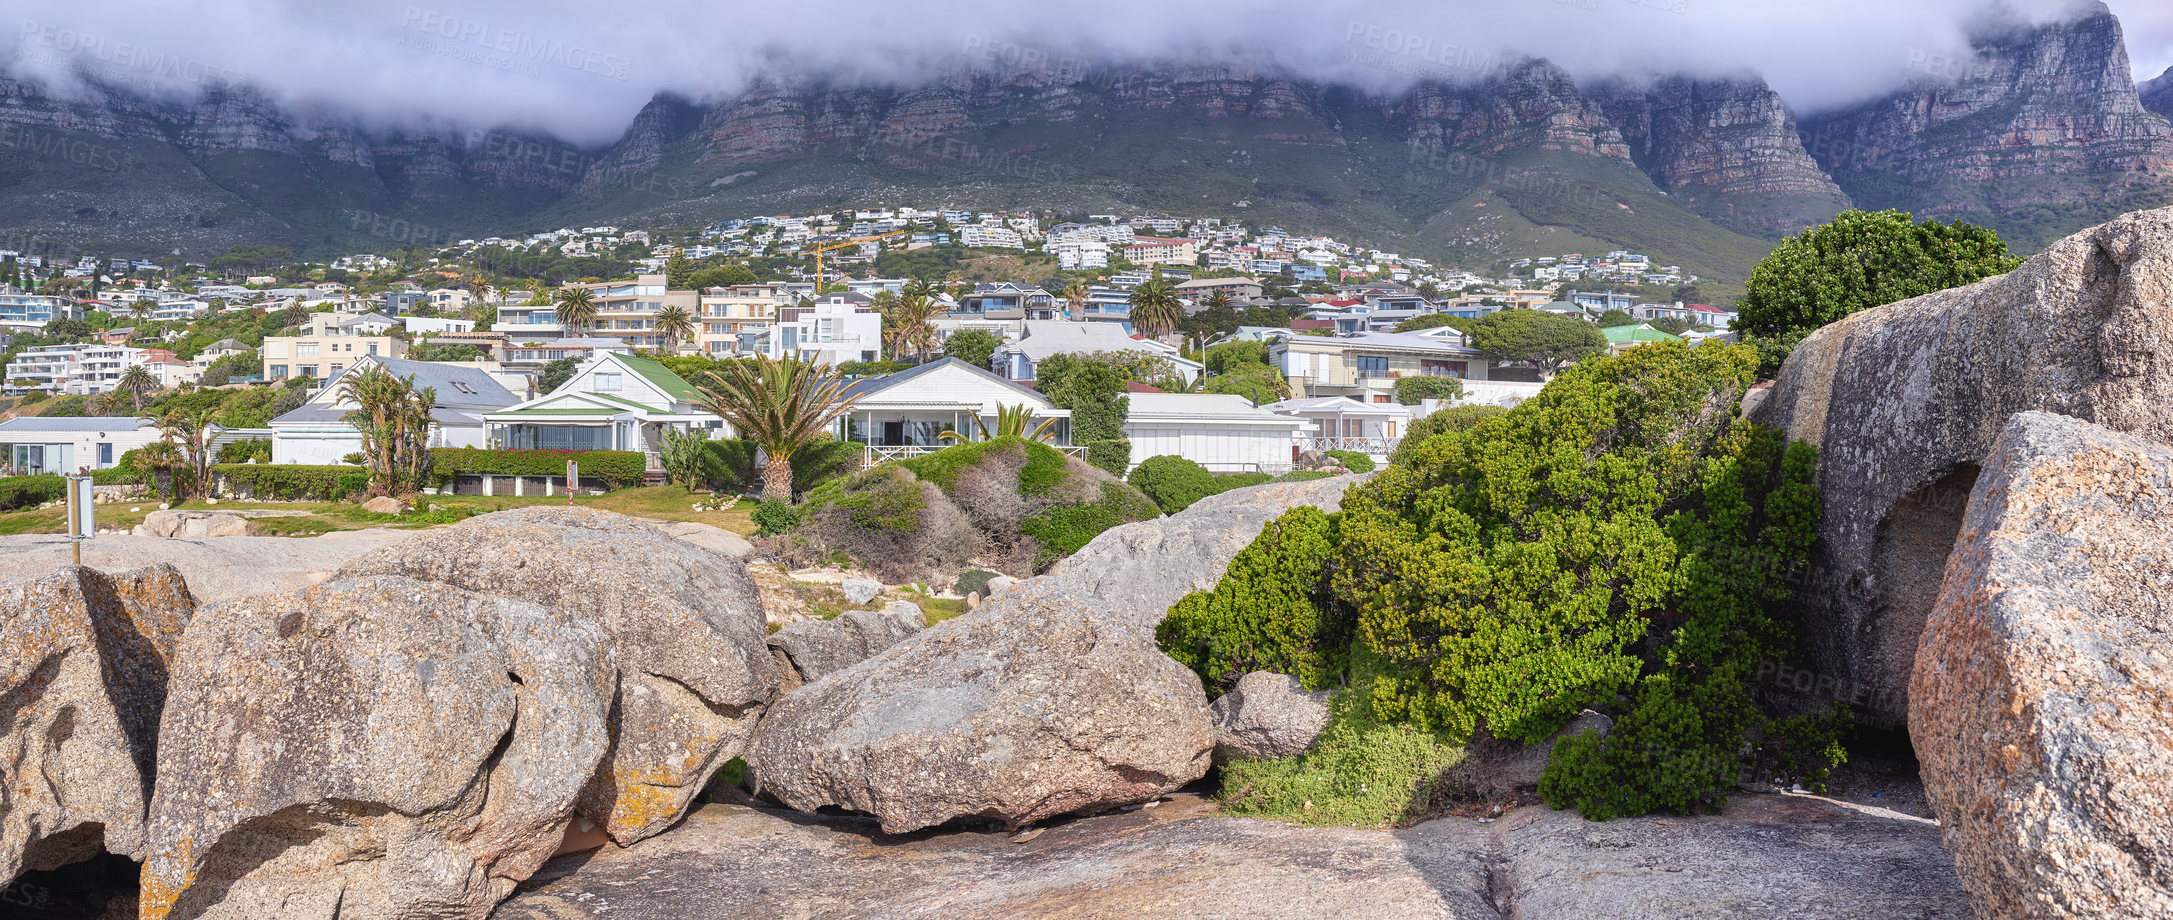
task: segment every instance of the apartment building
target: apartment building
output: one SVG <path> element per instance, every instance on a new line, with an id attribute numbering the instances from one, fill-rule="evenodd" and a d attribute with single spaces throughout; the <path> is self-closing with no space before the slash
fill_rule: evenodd
<path id="1" fill-rule="evenodd" d="M 1010 228 L 970 225 L 959 228 L 959 236 L 961 244 L 968 247 L 983 248 L 1001 248 L 1022 249 L 1024 244 L 1019 232 Z"/>
<path id="2" fill-rule="evenodd" d="M 882 317 L 841 295 L 833 295 L 808 307 L 790 307 L 782 310 L 780 319 L 770 326 L 765 345 L 767 354 L 773 359 L 795 354 L 799 358 L 833 365 L 853 361 L 881 360 Z"/>
<path id="3" fill-rule="evenodd" d="M 699 291 L 668 291 L 665 274 L 640 274 L 632 281 L 615 281 L 567 285 L 589 289 L 596 313 L 589 327 L 592 336 L 617 338 L 632 348 L 662 348 L 664 338 L 656 332 L 656 316 L 668 306 L 680 306 L 691 317 L 697 316 L 701 306 Z M 693 346 L 696 342 L 683 342 L 682 346 Z"/>
<path id="4" fill-rule="evenodd" d="M 0 325 L 16 327 L 26 330 L 37 329 L 56 319 L 80 319 L 85 315 L 81 306 L 57 297 L 19 293 L 0 293 Z"/>
<path id="5" fill-rule="evenodd" d="M 128 367 L 143 362 L 153 353 L 171 358 L 172 352 L 161 349 L 146 349 L 99 343 L 35 346 L 24 350 L 5 366 L 5 379 L 8 387 L 47 391 L 63 395 L 77 395 L 103 393 L 112 390 Z"/>
<path id="6" fill-rule="evenodd" d="M 1124 248 L 1125 258 L 1136 265 L 1171 264 L 1190 266 L 1196 262 L 1198 241 L 1188 238 L 1148 237 L 1140 235 Z"/>
<path id="7" fill-rule="evenodd" d="M 383 317 L 359 317 L 342 317 L 337 314 L 312 314 L 310 324 L 298 336 L 267 336 L 259 350 L 267 381 L 281 381 L 291 377 L 329 379 L 366 357 L 402 359 L 407 351 L 407 342 L 386 335 L 390 321 Z"/>
<path id="8" fill-rule="evenodd" d="M 780 309 L 794 302 L 794 294 L 783 284 L 750 284 L 706 289 L 698 292 L 698 333 L 696 345 L 701 353 L 714 356 L 738 353 L 752 336 L 766 330 L 777 320 Z"/>

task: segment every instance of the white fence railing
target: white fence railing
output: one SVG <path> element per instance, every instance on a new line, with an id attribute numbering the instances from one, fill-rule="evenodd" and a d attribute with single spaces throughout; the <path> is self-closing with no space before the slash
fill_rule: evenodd
<path id="1" fill-rule="evenodd" d="M 891 460 L 899 460 L 932 454 L 952 445 L 934 446 L 903 445 L 894 446 L 864 445 L 864 463 L 871 466 L 878 463 Z M 1083 456 L 1086 450 L 1085 446 L 1053 445 L 1049 446 L 1069 456 Z"/>
<path id="2" fill-rule="evenodd" d="M 1402 439 L 1389 437 L 1299 437 L 1300 449 L 1321 451 L 1334 450 L 1345 450 L 1371 455 L 1385 455 L 1393 452 Z"/>

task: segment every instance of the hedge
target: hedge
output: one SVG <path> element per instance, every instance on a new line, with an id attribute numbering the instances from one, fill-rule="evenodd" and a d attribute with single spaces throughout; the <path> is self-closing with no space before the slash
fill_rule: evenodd
<path id="1" fill-rule="evenodd" d="M 0 478 L 0 511 L 10 511 L 32 507 L 66 497 L 66 484 L 64 478 L 57 474 L 41 474 Z"/>
<path id="2" fill-rule="evenodd" d="M 1330 450 L 1325 452 L 1326 456 L 1336 459 L 1347 469 L 1354 473 L 1372 472 L 1376 467 L 1375 462 L 1366 455 L 1358 452 L 1346 450 Z"/>
<path id="3" fill-rule="evenodd" d="M 368 471 L 360 467 L 340 465 L 280 465 L 237 463 L 213 465 L 213 474 L 223 479 L 228 489 L 261 500 L 300 501 L 340 501 L 355 493 L 367 490 Z"/>
<path id="4" fill-rule="evenodd" d="M 1395 399 L 1399 404 L 1409 406 L 1419 405 L 1425 399 L 1453 400 L 1463 397 L 1464 389 L 1460 380 L 1454 377 L 1441 377 L 1419 376 L 1398 378 L 1394 384 Z"/>
<path id="5" fill-rule="evenodd" d="M 578 461 L 580 478 L 602 480 L 613 489 L 639 483 L 648 467 L 644 454 L 632 451 L 498 450 L 478 448 L 437 448 L 432 450 L 434 479 L 441 484 L 459 475 L 564 476 L 567 461 Z"/>

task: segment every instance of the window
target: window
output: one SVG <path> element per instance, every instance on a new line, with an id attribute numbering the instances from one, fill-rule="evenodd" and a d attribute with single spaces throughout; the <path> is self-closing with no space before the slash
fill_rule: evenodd
<path id="1" fill-rule="evenodd" d="M 1391 396 L 1384 394 L 1377 394 L 1372 397 L 1372 401 L 1375 403 L 1390 403 L 1392 400 Z"/>
<path id="2" fill-rule="evenodd" d="M 379 345 L 375 342 L 367 343 L 367 352 L 371 355 L 377 355 L 379 352 Z"/>
<path id="3" fill-rule="evenodd" d="M 319 343 L 309 342 L 298 343 L 296 347 L 296 357 L 317 357 L 319 353 Z"/>
<path id="4" fill-rule="evenodd" d="M 298 365 L 296 368 L 297 375 L 306 378 L 313 378 L 317 376 L 316 372 L 318 368 L 314 365 Z"/>
<path id="5" fill-rule="evenodd" d="M 1355 362 L 1358 373 L 1362 377 L 1386 377 L 1390 375 L 1388 358 L 1384 356 L 1355 356 Z"/>
<path id="6" fill-rule="evenodd" d="M 620 391 L 622 387 L 622 375 L 618 373 L 598 373 L 594 375 L 594 389 L 598 391 Z"/>
<path id="7" fill-rule="evenodd" d="M 1468 376 L 1468 364 L 1463 361 L 1453 361 L 1429 359 L 1421 361 L 1421 371 L 1424 376 L 1464 378 Z"/>

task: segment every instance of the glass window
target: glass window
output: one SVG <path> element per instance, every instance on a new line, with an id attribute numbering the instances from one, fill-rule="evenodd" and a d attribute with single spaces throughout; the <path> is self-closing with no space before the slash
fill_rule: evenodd
<path id="1" fill-rule="evenodd" d="M 596 391 L 620 391 L 622 387 L 622 375 L 617 373 L 598 373 L 594 375 L 595 387 Z"/>
<path id="2" fill-rule="evenodd" d="M 296 357 L 317 357 L 319 353 L 319 343 L 297 343 Z"/>
<path id="3" fill-rule="evenodd" d="M 1384 356 L 1356 356 L 1355 361 L 1358 372 L 1361 376 L 1374 377 L 1384 377 L 1389 375 L 1389 359 Z"/>

